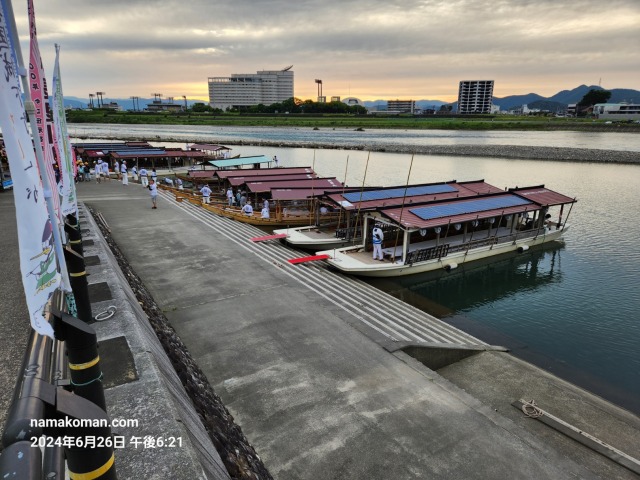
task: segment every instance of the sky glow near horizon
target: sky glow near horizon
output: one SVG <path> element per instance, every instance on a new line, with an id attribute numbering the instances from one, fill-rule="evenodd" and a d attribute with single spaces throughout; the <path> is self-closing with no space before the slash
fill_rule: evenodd
<path id="1" fill-rule="evenodd" d="M 152 97 L 156 92 L 168 97 L 208 100 L 207 77 L 281 69 L 293 64 L 296 97 L 315 100 L 317 89 L 316 79 L 322 79 L 324 96 L 356 97 L 362 100 L 400 99 L 456 101 L 459 80 L 495 80 L 494 97 L 535 93 L 547 97 L 582 84 L 640 90 L 640 0 L 494 0 L 295 0 L 221 0 L 215 3 L 205 0 L 109 0 L 34 0 L 39 43 L 48 80 L 52 75 L 55 42 L 61 45 L 61 68 L 65 96 L 85 97 L 102 90 L 107 98 Z M 27 0 L 12 0 L 24 53 L 28 51 Z"/>

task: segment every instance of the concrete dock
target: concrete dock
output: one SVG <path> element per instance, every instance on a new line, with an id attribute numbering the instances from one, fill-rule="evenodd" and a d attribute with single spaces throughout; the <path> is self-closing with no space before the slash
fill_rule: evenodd
<path id="1" fill-rule="evenodd" d="M 637 458 L 640 451 L 640 418 L 515 358 L 353 278 L 342 276 L 315 264 L 289 265 L 285 259 L 305 255 L 276 242 L 252 243 L 249 238 L 265 234 L 254 227 L 215 216 L 192 204 L 175 202 L 172 195 L 161 192 L 157 210 L 152 210 L 148 191 L 133 183 L 127 186 L 112 182 L 78 184 L 79 201 L 103 215 L 114 239 L 263 460 L 275 479 L 495 478 L 500 479 L 639 478 L 634 472 L 517 410 L 511 403 L 520 399 L 534 400 L 542 409 L 623 452 Z"/>

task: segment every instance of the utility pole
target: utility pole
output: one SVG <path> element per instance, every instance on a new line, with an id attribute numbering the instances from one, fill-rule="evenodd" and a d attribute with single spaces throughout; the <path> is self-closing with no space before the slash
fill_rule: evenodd
<path id="1" fill-rule="evenodd" d="M 104 106 L 103 95 L 107 92 L 96 92 L 96 94 L 98 101 L 98 108 L 102 108 L 103 104 Z"/>
<path id="2" fill-rule="evenodd" d="M 139 98 L 136 96 L 131 96 L 130 98 L 133 102 L 133 110 L 136 111 L 137 111 L 136 106 L 136 100 Z"/>
<path id="3" fill-rule="evenodd" d="M 90 93 L 89 96 L 89 108 L 93 109 L 94 107 L 94 105 L 93 98 L 96 96 L 92 93 Z"/>
<path id="4" fill-rule="evenodd" d="M 184 100 L 184 108 L 186 112 L 188 110 L 187 99 L 187 98 L 184 94 L 182 97 Z"/>
<path id="5" fill-rule="evenodd" d="M 315 82 L 318 86 L 317 102 L 321 102 L 322 94 L 322 80 L 320 79 L 315 79 Z"/>
<path id="6" fill-rule="evenodd" d="M 153 103 L 161 103 L 161 101 L 162 93 L 151 93 L 153 94 L 150 94 L 154 96 L 154 100 Z"/>

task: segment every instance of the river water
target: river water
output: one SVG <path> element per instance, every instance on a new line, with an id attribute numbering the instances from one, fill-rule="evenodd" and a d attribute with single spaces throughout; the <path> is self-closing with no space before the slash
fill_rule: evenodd
<path id="1" fill-rule="evenodd" d="M 483 264 L 468 264 L 450 273 L 441 272 L 395 279 L 371 280 L 372 284 L 492 344 L 508 347 L 514 354 L 640 415 L 640 166 L 573 162 L 514 160 L 502 158 L 411 155 L 347 150 L 323 150 L 243 146 L 232 149 L 234 154 L 250 155 L 254 154 L 277 155 L 282 166 L 312 166 L 322 176 L 334 176 L 352 186 L 367 185 L 387 186 L 453 180 L 463 181 L 482 179 L 498 187 L 542 185 L 578 199 L 567 219 L 571 226 L 563 242 Z M 401 143 L 407 145 L 527 145 L 619 150 L 640 152 L 640 134 L 553 132 L 373 131 L 363 132 L 301 129 L 146 126 L 101 126 L 71 125 L 70 135 L 107 135 L 117 138 L 136 138 L 159 141 L 154 144 L 171 146 L 155 137 L 231 144 L 235 141 L 275 140 L 283 142 L 324 141 L 345 146 Z"/>

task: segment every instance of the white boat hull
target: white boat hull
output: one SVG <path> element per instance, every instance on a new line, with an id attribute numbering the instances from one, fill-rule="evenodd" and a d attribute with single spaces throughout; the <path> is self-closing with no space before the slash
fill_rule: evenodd
<path id="1" fill-rule="evenodd" d="M 445 257 L 432 259 L 411 264 L 405 264 L 399 259 L 394 262 L 390 260 L 380 261 L 372 259 L 372 252 L 362 252 L 362 246 L 322 251 L 317 252 L 318 256 L 323 254 L 330 255 L 327 261 L 329 265 L 344 273 L 360 276 L 373 277 L 391 277 L 415 274 L 442 269 L 451 270 L 462 264 L 511 252 L 522 251 L 537 245 L 559 240 L 568 228 L 567 226 L 561 230 L 547 230 L 546 234 L 519 239 L 515 242 L 496 243 L 492 245 L 487 245 L 469 250 L 450 253 Z"/>
<path id="2" fill-rule="evenodd" d="M 340 248 L 353 246 L 354 242 L 338 238 L 328 232 L 324 232 L 320 230 L 315 226 L 307 226 L 294 228 L 278 229 L 273 231 L 274 234 L 285 234 L 288 236 L 284 239 L 286 243 L 295 248 L 314 251 Z"/>

